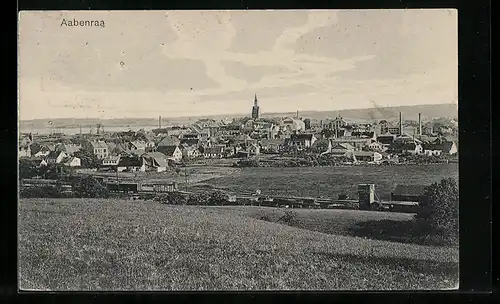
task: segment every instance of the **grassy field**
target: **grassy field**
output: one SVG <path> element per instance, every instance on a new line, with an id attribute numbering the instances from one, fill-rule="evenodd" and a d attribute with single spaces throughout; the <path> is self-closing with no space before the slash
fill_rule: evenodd
<path id="1" fill-rule="evenodd" d="M 303 289 L 309 290 L 418 289 L 447 289 L 456 287 L 458 278 L 458 250 L 454 248 L 425 246 L 368 239 L 348 236 L 349 228 L 359 222 L 377 220 L 409 221 L 409 215 L 341 210 L 300 210 L 300 218 L 320 218 L 333 224 L 332 231 L 321 232 L 280 224 L 272 221 L 272 216 L 281 216 L 276 209 L 262 208 L 175 206 L 136 201 L 66 199 L 22 199 L 19 203 L 19 265 L 20 287 L 24 289 L 65 290 L 276 290 Z M 268 220 L 259 220 L 262 215 L 268 215 Z"/>
<path id="2" fill-rule="evenodd" d="M 346 194 L 353 198 L 357 198 L 357 184 L 366 183 L 374 183 L 377 195 L 382 199 L 389 199 L 391 190 L 392 192 L 397 184 L 423 184 L 427 185 L 447 177 L 458 177 L 458 164 L 436 164 L 431 165 L 387 166 L 357 166 L 335 167 L 312 167 L 290 168 L 243 168 L 229 176 L 219 177 L 204 181 L 204 183 L 213 187 L 238 192 L 254 192 L 259 189 L 265 194 L 336 197 L 340 194 Z"/>

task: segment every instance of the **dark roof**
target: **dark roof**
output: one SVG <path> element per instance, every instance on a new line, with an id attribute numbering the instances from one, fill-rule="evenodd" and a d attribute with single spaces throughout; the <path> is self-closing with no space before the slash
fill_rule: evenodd
<path id="1" fill-rule="evenodd" d="M 312 140 L 312 139 L 314 135 L 314 134 L 307 133 L 309 134 L 291 134 L 290 138 L 292 141 L 301 140 Z"/>
<path id="2" fill-rule="evenodd" d="M 166 136 L 159 142 L 157 146 L 176 146 L 180 144 L 180 140 L 174 137 L 168 136 Z"/>
<path id="3" fill-rule="evenodd" d="M 142 159 L 138 157 L 121 157 L 119 162 L 118 165 L 120 167 L 129 167 L 131 166 L 138 167 L 142 166 Z"/>
<path id="4" fill-rule="evenodd" d="M 422 196 L 427 186 L 425 185 L 397 185 L 395 189 L 392 193 L 392 195 L 405 196 Z"/>
<path id="5" fill-rule="evenodd" d="M 369 131 L 371 132 L 362 132 L 354 131 L 350 134 L 353 136 L 365 136 L 370 138 L 374 137 L 375 133 L 376 132 Z"/>
<path id="6" fill-rule="evenodd" d="M 160 147 L 159 151 L 164 154 L 168 157 L 174 156 L 173 155 L 173 154 L 178 146 L 160 146 L 159 149 Z"/>
<path id="7" fill-rule="evenodd" d="M 195 146 L 200 144 L 200 139 L 196 138 L 184 138 L 180 140 L 180 144 L 187 144 L 189 146 Z"/>
<path id="8" fill-rule="evenodd" d="M 167 167 L 168 165 L 167 159 L 166 155 L 160 152 L 151 152 L 143 154 L 143 157 L 150 162 L 154 160 L 155 164 L 161 167 Z"/>
<path id="9" fill-rule="evenodd" d="M 224 147 L 220 146 L 215 146 L 217 147 L 209 147 L 205 148 L 204 153 L 209 154 L 215 154 L 222 153 L 224 151 Z"/>

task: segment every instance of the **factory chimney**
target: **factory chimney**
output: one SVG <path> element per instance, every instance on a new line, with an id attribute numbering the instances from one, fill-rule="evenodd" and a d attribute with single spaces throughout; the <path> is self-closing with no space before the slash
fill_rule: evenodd
<path id="1" fill-rule="evenodd" d="M 402 112 L 400 112 L 399 115 L 399 132 L 400 134 L 398 135 L 402 136 L 403 134 L 403 127 L 402 116 Z"/>
<path id="2" fill-rule="evenodd" d="M 297 109 L 296 114 L 296 118 L 299 119 L 299 112 Z"/>
<path id="3" fill-rule="evenodd" d="M 419 113 L 418 116 L 418 135 L 421 136 L 422 136 L 422 126 L 421 117 L 421 113 Z"/>
<path id="4" fill-rule="evenodd" d="M 161 129 L 161 116 L 159 116 L 159 129 Z"/>

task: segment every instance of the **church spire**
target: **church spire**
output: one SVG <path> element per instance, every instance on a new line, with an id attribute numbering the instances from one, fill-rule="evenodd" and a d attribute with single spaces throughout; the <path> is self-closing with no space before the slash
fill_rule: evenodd
<path id="1" fill-rule="evenodd" d="M 258 103 L 257 96 L 255 93 L 254 100 L 254 106 L 258 106 Z"/>

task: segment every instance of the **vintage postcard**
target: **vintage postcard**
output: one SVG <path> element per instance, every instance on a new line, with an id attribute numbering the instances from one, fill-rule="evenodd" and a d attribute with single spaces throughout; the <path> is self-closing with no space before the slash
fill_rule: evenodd
<path id="1" fill-rule="evenodd" d="M 441 290 L 458 288 L 458 55 L 457 10 L 410 10 L 110 11 L 22 11 L 19 15 L 19 132 L 18 275 L 20 290 L 83 291 L 157 290 L 162 291 L 236 290 Z"/>

